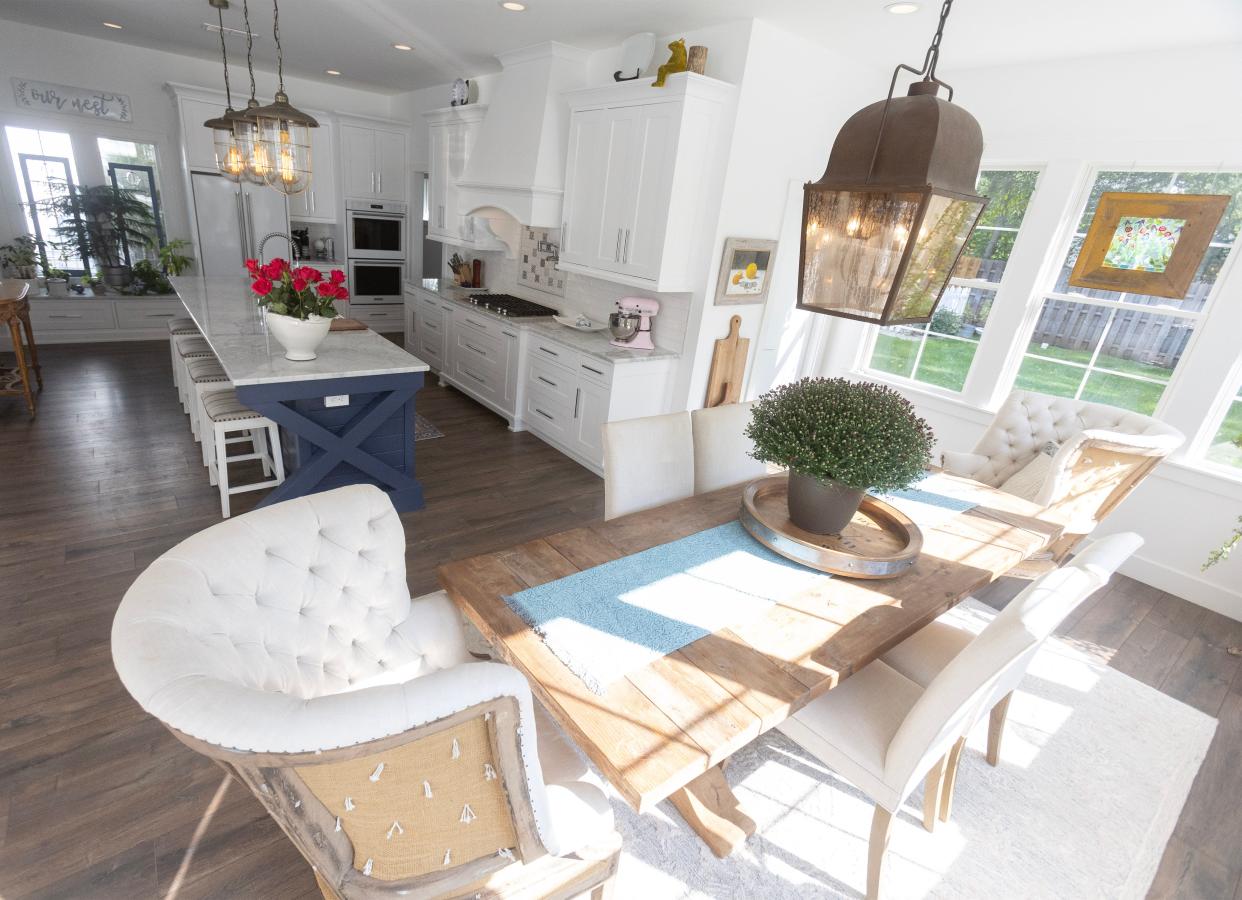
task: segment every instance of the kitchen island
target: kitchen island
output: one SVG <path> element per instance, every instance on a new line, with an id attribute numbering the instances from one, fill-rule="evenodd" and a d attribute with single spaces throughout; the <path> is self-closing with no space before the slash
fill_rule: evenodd
<path id="1" fill-rule="evenodd" d="M 312 361 L 286 361 L 283 348 L 267 331 L 264 318 L 244 278 L 175 277 L 170 279 L 180 300 L 217 357 L 242 402 L 280 425 L 288 478 L 261 502 L 260 506 L 349 484 L 371 483 L 386 491 L 399 512 L 423 507 L 423 488 L 415 477 L 415 395 L 421 388 L 429 365 L 371 330 L 330 332 Z"/>

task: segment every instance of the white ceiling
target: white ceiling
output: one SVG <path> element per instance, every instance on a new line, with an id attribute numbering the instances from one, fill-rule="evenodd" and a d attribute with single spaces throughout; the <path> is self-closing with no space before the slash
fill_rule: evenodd
<path id="1" fill-rule="evenodd" d="M 494 53 L 553 39 L 590 49 L 611 46 L 635 31 L 653 31 L 660 35 L 741 18 L 761 18 L 851 56 L 871 55 L 888 65 L 901 61 L 919 64 L 939 13 L 939 0 L 924 0 L 918 13 L 899 17 L 884 11 L 885 0 L 527 0 L 527 12 L 503 11 L 496 0 L 285 0 L 280 26 L 287 73 L 392 92 L 415 89 L 497 69 Z M 948 79 L 953 68 L 1011 62 L 1242 41 L 1242 0 L 957 0 L 945 37 L 940 72 Z M 0 0 L 0 18 L 207 58 L 218 57 L 218 38 L 200 25 L 217 17 L 206 0 Z M 270 1 L 251 0 L 256 62 L 264 69 L 275 68 Z M 224 24 L 242 29 L 241 0 L 234 0 Z M 242 59 L 244 40 L 230 37 L 230 59 Z M 414 52 L 392 50 L 394 41 L 413 44 Z M 329 80 L 324 68 L 340 69 L 343 77 Z M 103 27 L 105 19 L 125 26 L 119 31 Z"/>

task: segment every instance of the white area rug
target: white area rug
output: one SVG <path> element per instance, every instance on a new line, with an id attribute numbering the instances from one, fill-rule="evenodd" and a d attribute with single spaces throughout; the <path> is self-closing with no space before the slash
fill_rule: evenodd
<path id="1" fill-rule="evenodd" d="M 992 768 L 983 759 L 987 722 L 975 729 L 962 760 L 951 821 L 928 834 L 921 826 L 921 790 L 912 795 L 894 826 L 881 888 L 885 898 L 1143 898 L 1216 728 L 1216 720 L 1088 658 L 1064 642 L 1050 641 L 1037 657 L 1011 707 L 1000 767 Z M 864 893 L 867 843 L 873 807 L 865 796 L 779 733 L 771 732 L 734 757 L 726 773 L 745 809 L 758 823 L 758 832 L 728 860 L 717 860 L 666 801 L 653 813 L 640 816 L 618 798 L 613 805 L 625 844 L 616 896 L 626 899 L 702 898 L 857 897 Z M 995 613 L 988 606 L 968 600 L 955 613 L 977 631 Z"/>

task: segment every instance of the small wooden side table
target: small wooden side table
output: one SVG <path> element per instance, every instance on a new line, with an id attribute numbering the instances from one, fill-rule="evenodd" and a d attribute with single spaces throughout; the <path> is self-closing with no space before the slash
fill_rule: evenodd
<path id="1" fill-rule="evenodd" d="M 36 415 L 36 403 L 31 381 L 31 369 L 40 391 L 43 386 L 40 367 L 30 318 L 27 294 L 30 286 L 24 281 L 15 279 L 0 279 L 0 325 L 8 324 L 17 364 L 16 369 L 7 371 L 0 369 L 0 395 L 24 396 L 31 416 Z M 22 329 L 25 333 L 25 346 L 23 346 Z"/>

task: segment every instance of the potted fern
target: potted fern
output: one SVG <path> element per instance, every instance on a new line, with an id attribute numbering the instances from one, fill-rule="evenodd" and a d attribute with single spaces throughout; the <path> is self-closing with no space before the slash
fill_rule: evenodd
<path id="1" fill-rule="evenodd" d="M 920 479 L 930 464 L 934 439 L 932 429 L 897 391 L 881 385 L 838 378 L 808 378 L 770 390 L 756 401 L 746 433 L 754 444 L 753 458 L 789 469 L 788 503 L 791 522 L 803 530 L 819 534 L 838 534 L 849 522 L 867 491 L 887 492 L 904 488 Z"/>
<path id="2" fill-rule="evenodd" d="M 101 271 L 103 282 L 111 287 L 122 288 L 131 281 L 132 273 L 126 254 L 152 245 L 156 231 L 156 225 L 150 206 L 134 191 L 109 185 L 85 186 L 69 184 L 63 186 L 59 194 L 41 202 L 41 206 L 61 222 L 54 230 L 59 238 L 67 245 L 80 248 L 83 255 L 95 261 Z"/>
<path id="3" fill-rule="evenodd" d="M 27 282 L 32 292 L 37 289 L 36 268 L 42 254 L 40 244 L 28 235 L 19 235 L 12 243 L 0 246 L 0 261 L 6 271 L 16 278 Z"/>

